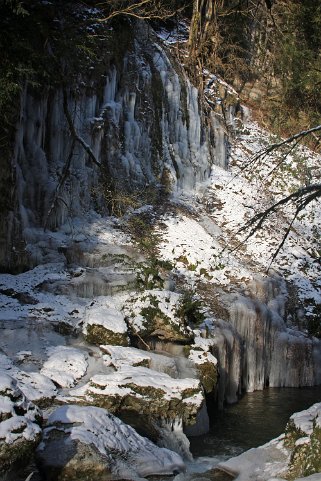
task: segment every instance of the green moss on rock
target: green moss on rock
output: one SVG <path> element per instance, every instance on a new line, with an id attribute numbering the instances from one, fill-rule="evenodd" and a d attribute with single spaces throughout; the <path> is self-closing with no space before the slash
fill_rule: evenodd
<path id="1" fill-rule="evenodd" d="M 284 443 L 287 448 L 293 449 L 297 440 L 301 438 L 306 436 L 306 433 L 305 433 L 296 426 L 291 418 L 287 424 L 285 431 L 285 439 Z"/>
<path id="2" fill-rule="evenodd" d="M 24 439 L 20 439 L 12 444 L 8 444 L 4 442 L 0 442 L 0 473 L 1 475 L 9 471 L 13 468 L 17 468 L 26 465 L 33 455 L 34 451 L 36 447 L 40 441 L 40 434 L 35 440 L 31 441 Z"/>
<path id="3" fill-rule="evenodd" d="M 199 372 L 200 380 L 203 386 L 206 393 L 211 393 L 215 388 L 217 383 L 217 379 L 218 375 L 216 366 L 212 363 L 208 361 L 201 364 L 197 365 L 197 368 Z"/>
<path id="4" fill-rule="evenodd" d="M 85 337 L 88 342 L 92 344 L 99 345 L 103 344 L 110 345 L 128 346 L 128 338 L 126 333 L 120 333 L 114 332 L 100 325 L 95 324 L 87 325 Z"/>

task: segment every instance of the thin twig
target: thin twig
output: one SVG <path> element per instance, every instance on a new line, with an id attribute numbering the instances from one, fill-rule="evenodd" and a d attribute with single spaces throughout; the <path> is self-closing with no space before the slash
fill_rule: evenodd
<path id="1" fill-rule="evenodd" d="M 101 164 L 97 159 L 95 155 L 90 147 L 80 136 L 77 132 L 72 118 L 68 107 L 68 98 L 66 88 L 63 88 L 63 106 L 64 112 L 69 128 L 71 134 L 74 140 L 78 142 L 88 154 L 94 164 L 101 168 Z"/>

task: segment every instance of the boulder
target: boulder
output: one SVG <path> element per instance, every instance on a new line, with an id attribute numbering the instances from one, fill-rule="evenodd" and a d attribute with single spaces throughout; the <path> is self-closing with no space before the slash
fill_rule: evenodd
<path id="1" fill-rule="evenodd" d="M 153 475 L 170 475 L 177 474 L 185 470 L 184 463 L 179 455 L 167 449 L 157 447 L 149 440 L 141 436 L 132 428 L 124 423 L 107 411 L 97 407 L 71 405 L 58 408 L 49 418 L 47 426 L 44 430 L 42 442 L 37 451 L 37 461 L 46 481 L 80 481 L 84 480 L 97 481 L 105 481 L 111 479 L 131 479 Z"/>
<path id="2" fill-rule="evenodd" d="M 48 348 L 49 359 L 44 364 L 40 372 L 44 375 L 49 378 L 61 387 L 71 387 L 75 384 L 77 380 L 84 376 L 88 367 L 87 356 L 84 352 L 72 347 L 60 346 Z"/>
<path id="3" fill-rule="evenodd" d="M 87 341 L 92 344 L 98 345 L 102 344 L 106 344 L 127 346 L 129 342 L 127 332 L 128 328 L 123 315 L 121 311 L 114 307 L 112 299 L 108 297 L 103 297 L 93 301 L 87 309 L 85 315 L 85 320 L 83 328 L 83 332 Z"/>
<path id="4" fill-rule="evenodd" d="M 155 371 L 144 367 L 122 366 L 118 371 L 110 374 L 93 376 L 88 383 L 81 387 L 70 390 L 70 397 L 59 397 L 61 401 L 91 404 L 105 408 L 115 413 L 128 412 L 133 412 L 154 418 L 181 419 L 188 424 L 193 423 L 204 400 L 202 387 L 198 379 L 175 379 L 164 373 Z"/>
<path id="5" fill-rule="evenodd" d="M 185 320 L 180 317 L 180 304 L 182 297 L 180 294 L 164 290 L 147 290 L 142 294 L 129 300 L 124 307 L 126 318 L 133 335 L 146 340 L 153 339 L 170 342 L 176 342 L 185 344 L 189 344 L 193 337 L 192 331 L 186 324 Z"/>
<path id="6" fill-rule="evenodd" d="M 41 419 L 41 414 L 38 408 L 26 398 L 17 385 L 17 381 L 10 376 L 2 372 L 0 375 L 0 474 L 4 473 L 16 465 L 23 464 L 28 461 L 40 439 L 41 428 L 38 426 Z"/>

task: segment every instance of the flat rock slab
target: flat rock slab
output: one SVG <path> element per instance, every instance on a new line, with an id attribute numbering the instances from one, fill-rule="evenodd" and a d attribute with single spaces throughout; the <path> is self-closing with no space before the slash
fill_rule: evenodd
<path id="1" fill-rule="evenodd" d="M 155 371 L 144 367 L 123 366 L 116 372 L 110 374 L 93 376 L 88 383 L 79 388 L 75 388 L 69 391 L 70 396 L 59 398 L 65 402 L 89 403 L 108 409 L 113 412 L 132 411 L 150 416 L 174 419 L 178 417 L 184 419 L 185 422 L 193 422 L 204 400 L 201 384 L 198 379 L 175 379 L 164 373 Z"/>

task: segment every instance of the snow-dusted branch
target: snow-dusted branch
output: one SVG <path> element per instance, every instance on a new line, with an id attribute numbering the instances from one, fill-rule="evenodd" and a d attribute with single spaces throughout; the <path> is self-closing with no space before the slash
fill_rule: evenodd
<path id="1" fill-rule="evenodd" d="M 280 243 L 273 254 L 270 266 L 273 262 L 282 248 L 290 232 L 294 222 L 302 210 L 313 201 L 321 197 L 321 183 L 316 184 L 311 184 L 301 188 L 270 206 L 270 207 L 254 216 L 239 229 L 238 234 L 242 233 L 249 230 L 246 236 L 233 251 L 237 250 L 242 245 L 259 230 L 262 228 L 264 224 L 271 215 L 277 213 L 282 206 L 287 205 L 291 203 L 295 205 L 295 211 L 293 216 Z"/>
<path id="2" fill-rule="evenodd" d="M 276 150 L 285 145 L 293 144 L 291 143 L 295 142 L 295 146 L 304 138 L 309 135 L 315 135 L 315 132 L 321 131 L 321 124 L 314 127 L 306 130 L 304 130 L 299 132 L 279 142 L 274 143 L 269 145 L 267 148 L 263 149 L 255 154 L 240 170 L 243 172 L 251 166 L 257 161 L 265 157 L 275 150 Z M 284 155 L 280 164 L 282 163 L 293 148 L 291 147 L 290 151 L 285 155 Z"/>

